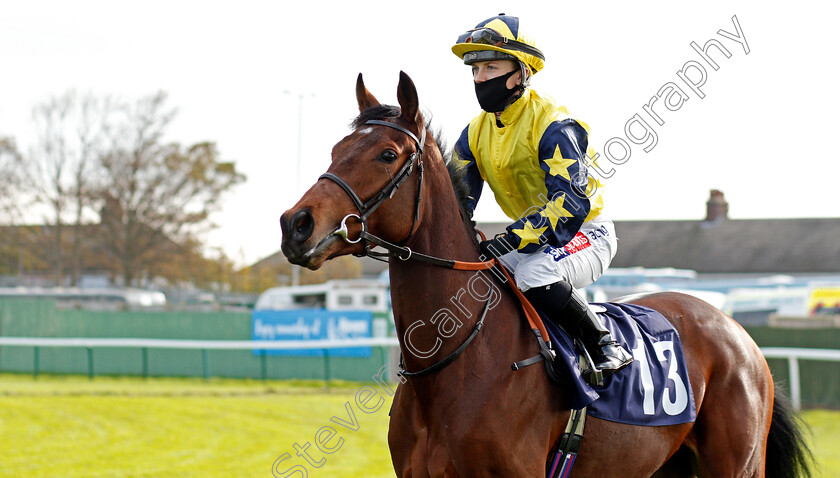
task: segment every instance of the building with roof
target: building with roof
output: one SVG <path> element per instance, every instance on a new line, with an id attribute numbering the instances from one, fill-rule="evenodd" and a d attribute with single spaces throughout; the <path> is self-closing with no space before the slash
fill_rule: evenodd
<path id="1" fill-rule="evenodd" d="M 610 267 L 612 282 L 627 283 L 620 275 L 647 276 L 645 269 L 661 277 L 644 281 L 660 283 L 669 288 L 698 288 L 725 293 L 736 287 L 790 287 L 808 284 L 840 284 L 840 218 L 738 219 L 728 218 L 728 204 L 722 191 L 712 190 L 706 205 L 706 217 L 696 220 L 662 220 L 614 221 L 618 238 L 618 251 Z M 387 269 L 387 264 L 368 258 L 348 257 L 344 260 L 358 261 L 360 277 L 377 278 Z M 479 223 L 476 227 L 490 237 L 504 231 L 510 222 Z M 275 261 L 286 261 L 279 252 L 271 257 Z M 600 282 L 608 282 L 606 274 Z"/>
<path id="2" fill-rule="evenodd" d="M 642 267 L 647 268 L 670 268 L 694 270 L 702 276 L 716 275 L 765 275 L 776 274 L 809 275 L 840 274 L 840 218 L 738 219 L 729 219 L 728 205 L 721 191 L 712 190 L 707 205 L 707 216 L 701 220 L 661 220 L 615 221 L 616 234 L 619 240 L 617 253 L 610 268 Z M 489 237 L 503 231 L 509 223 L 484 223 L 477 226 Z"/>

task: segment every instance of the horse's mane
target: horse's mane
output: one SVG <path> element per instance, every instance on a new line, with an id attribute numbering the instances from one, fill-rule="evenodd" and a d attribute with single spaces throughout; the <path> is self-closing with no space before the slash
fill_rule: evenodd
<path id="1" fill-rule="evenodd" d="M 466 170 L 458 165 L 453 160 L 453 150 L 449 147 L 440 130 L 432 128 L 431 119 L 428 114 L 424 114 L 424 122 L 432 133 L 433 138 L 439 149 L 449 174 L 450 180 L 462 213 L 469 227 L 473 237 L 475 237 L 475 222 L 470 219 L 467 210 L 467 199 L 469 195 L 469 189 L 465 177 Z M 400 114 L 400 108 L 396 106 L 381 104 L 365 109 L 351 123 L 351 128 L 356 129 L 360 127 L 370 120 L 384 120 L 390 118 L 397 118 Z"/>

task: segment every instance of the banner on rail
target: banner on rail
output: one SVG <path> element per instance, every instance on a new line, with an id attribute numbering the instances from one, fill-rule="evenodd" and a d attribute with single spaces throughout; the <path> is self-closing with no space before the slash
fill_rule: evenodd
<path id="1" fill-rule="evenodd" d="M 255 310 L 252 315 L 252 339 L 259 341 L 274 341 L 278 340 L 289 341 L 341 340 L 368 338 L 372 337 L 372 311 L 335 311 L 323 309 L 296 309 L 294 310 Z M 352 357 L 370 357 L 372 353 L 371 347 L 354 347 L 350 348 L 333 348 L 329 350 L 329 356 Z M 297 349 L 293 350 L 265 350 L 266 355 L 307 356 L 323 356 L 323 349 Z M 263 353 L 255 348 L 254 355 Z"/>

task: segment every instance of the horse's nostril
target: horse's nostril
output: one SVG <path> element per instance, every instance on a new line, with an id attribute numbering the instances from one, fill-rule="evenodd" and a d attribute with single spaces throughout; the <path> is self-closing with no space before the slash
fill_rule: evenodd
<path id="1" fill-rule="evenodd" d="M 293 229 L 293 237 L 296 242 L 304 242 L 310 238 L 314 230 L 314 218 L 308 210 L 304 209 L 295 213 L 290 221 Z"/>
<path id="2" fill-rule="evenodd" d="M 311 228 L 312 224 L 311 216 L 307 215 L 300 218 L 298 218 L 298 222 L 295 227 L 297 233 L 301 233 L 306 230 Z"/>

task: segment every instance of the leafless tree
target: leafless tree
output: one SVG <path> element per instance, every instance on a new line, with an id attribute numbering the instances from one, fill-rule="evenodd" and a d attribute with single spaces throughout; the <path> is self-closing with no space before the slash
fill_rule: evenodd
<path id="1" fill-rule="evenodd" d="M 16 223 L 22 212 L 20 205 L 21 184 L 21 180 L 19 168 L 21 162 L 19 153 L 15 142 L 12 138 L 4 137 L 0 137 L 0 224 L 7 225 L 12 225 Z"/>
<path id="2" fill-rule="evenodd" d="M 43 237 L 36 238 L 47 250 L 54 272 L 56 284 L 64 283 L 65 268 L 69 265 L 71 272 L 71 285 L 77 285 L 80 277 L 80 251 L 84 216 L 91 203 L 90 187 L 95 159 L 99 155 L 111 108 L 110 100 L 96 98 L 90 94 L 80 97 L 72 90 L 62 95 L 53 97 L 33 107 L 33 119 L 36 125 L 37 139 L 27 156 L 20 156 L 20 168 L 27 206 L 31 206 L 44 217 L 44 224 L 50 227 L 40 229 Z M 68 255 L 65 231 L 67 225 L 71 225 L 71 250 Z"/>
<path id="3" fill-rule="evenodd" d="M 212 226 L 209 220 L 210 213 L 218 210 L 223 193 L 245 180 L 244 176 L 237 172 L 233 162 L 220 162 L 215 145 L 209 142 L 196 144 L 186 148 L 176 143 L 166 144 L 163 139 L 166 130 L 176 112 L 166 106 L 166 93 L 159 92 L 125 108 L 118 126 L 111 131 L 109 148 L 101 158 L 102 175 L 97 188 L 103 231 L 99 238 L 103 249 L 119 262 L 124 285 L 134 285 L 159 264 L 178 252 L 178 243 L 184 243 L 201 231 Z"/>
<path id="4" fill-rule="evenodd" d="M 20 156 L 14 139 L 6 137 L 0 137 L 0 226 L 3 226 L 2 241 L 0 241 L 0 266 L 5 274 L 22 274 L 23 252 L 21 245 L 21 230 L 17 226 L 23 214 L 21 203 L 22 196 L 21 177 L 19 168 L 21 163 Z"/>
<path id="5" fill-rule="evenodd" d="M 84 238 L 83 228 L 85 211 L 89 209 L 95 199 L 93 187 L 97 170 L 99 164 L 96 160 L 104 154 L 103 148 L 105 139 L 110 127 L 110 119 L 117 105 L 110 97 L 96 97 L 90 94 L 81 98 L 78 104 L 79 110 L 76 134 L 76 138 L 78 146 L 78 157 L 75 165 L 73 187 L 71 191 L 73 196 L 75 209 L 74 226 L 71 254 L 72 285 L 77 285 L 81 274 L 82 242 Z"/>

